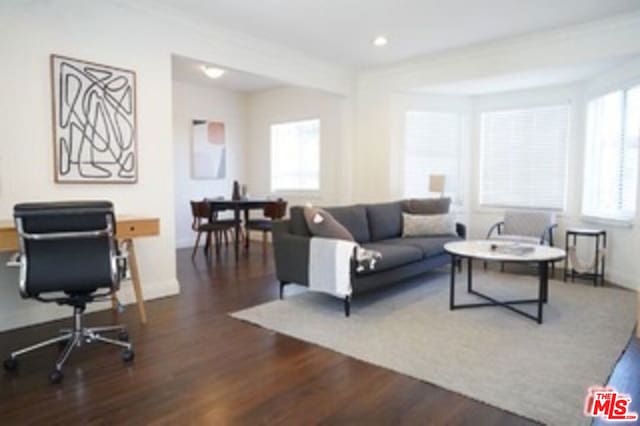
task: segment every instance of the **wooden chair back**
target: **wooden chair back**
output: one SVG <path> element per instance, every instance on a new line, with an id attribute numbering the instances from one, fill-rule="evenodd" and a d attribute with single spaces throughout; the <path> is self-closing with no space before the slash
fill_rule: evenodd
<path id="1" fill-rule="evenodd" d="M 286 215 L 287 203 L 286 201 L 279 199 L 279 200 L 266 204 L 263 210 L 263 215 L 271 220 L 275 220 L 283 218 Z"/>
<path id="2" fill-rule="evenodd" d="M 210 218 L 211 214 L 209 203 L 205 201 L 190 201 L 192 216 L 193 216 L 192 227 L 193 231 L 197 231 L 203 220 L 207 220 Z"/>

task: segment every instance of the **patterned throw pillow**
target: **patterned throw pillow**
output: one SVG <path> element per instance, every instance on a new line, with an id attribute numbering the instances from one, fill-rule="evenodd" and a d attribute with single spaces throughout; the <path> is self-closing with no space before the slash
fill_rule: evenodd
<path id="1" fill-rule="evenodd" d="M 456 233 L 454 218 L 450 214 L 428 215 L 416 215 L 403 213 L 403 237 L 433 236 L 436 235 L 450 235 Z"/>
<path id="2" fill-rule="evenodd" d="M 314 236 L 352 241 L 354 241 L 354 236 L 328 212 L 320 208 L 309 206 L 305 206 L 303 210 L 304 217 L 310 232 Z"/>

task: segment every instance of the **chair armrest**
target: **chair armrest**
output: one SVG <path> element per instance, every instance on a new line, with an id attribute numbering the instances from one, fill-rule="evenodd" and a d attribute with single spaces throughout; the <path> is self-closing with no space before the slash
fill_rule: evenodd
<path id="1" fill-rule="evenodd" d="M 542 234 L 540 244 L 544 244 L 545 241 L 548 241 L 550 246 L 553 246 L 553 229 L 557 227 L 559 225 L 557 224 L 552 224 L 546 228 Z M 548 240 L 547 238 L 548 235 Z"/>
<path id="2" fill-rule="evenodd" d="M 467 235 L 467 229 L 465 224 L 461 223 L 456 223 L 456 232 L 458 236 L 464 239 L 466 239 Z"/>
<path id="3" fill-rule="evenodd" d="M 288 283 L 291 282 L 302 285 L 308 286 L 308 272 L 310 243 L 311 237 L 294 234 L 289 231 L 289 220 L 283 221 L 274 221 L 272 233 L 277 280 Z"/>
<path id="4" fill-rule="evenodd" d="M 487 234 L 487 235 L 486 239 L 490 239 L 494 231 L 495 231 L 496 229 L 499 236 L 502 232 L 502 228 L 504 224 L 504 221 L 500 221 L 491 226 Z"/>

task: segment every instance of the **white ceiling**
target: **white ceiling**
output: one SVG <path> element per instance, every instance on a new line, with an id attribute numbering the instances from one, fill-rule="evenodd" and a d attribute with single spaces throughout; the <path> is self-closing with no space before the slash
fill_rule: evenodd
<path id="1" fill-rule="evenodd" d="M 411 92 L 456 95 L 479 95 L 538 88 L 542 87 L 574 83 L 591 79 L 608 70 L 633 59 L 633 55 L 559 67 L 534 69 L 515 74 L 507 74 L 469 80 L 458 81 L 450 83 L 426 86 L 412 90 Z"/>
<path id="2" fill-rule="evenodd" d="M 156 0 L 156 3 L 185 12 L 201 23 L 225 27 L 307 52 L 311 55 L 328 60 L 359 67 L 367 67 L 395 62 L 412 57 L 476 43 L 596 20 L 623 13 L 640 10 L 640 0 L 331 0 Z M 380 33 L 389 37 L 389 44 L 381 49 L 371 46 L 371 39 Z"/>
<path id="3" fill-rule="evenodd" d="M 215 87 L 230 90 L 246 92 L 259 91 L 285 86 L 286 85 L 276 80 L 246 72 L 235 70 L 209 63 L 177 55 L 172 55 L 172 71 L 174 80 L 204 86 Z M 203 65 L 216 67 L 225 69 L 225 74 L 217 79 L 212 79 L 206 76 L 202 70 Z"/>

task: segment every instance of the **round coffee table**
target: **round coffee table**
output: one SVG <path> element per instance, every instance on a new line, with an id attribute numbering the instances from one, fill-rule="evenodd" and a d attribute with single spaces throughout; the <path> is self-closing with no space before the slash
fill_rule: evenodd
<path id="1" fill-rule="evenodd" d="M 543 320 L 543 306 L 548 300 L 548 285 L 549 263 L 563 260 L 566 255 L 565 251 L 554 247 L 530 244 L 520 244 L 483 240 L 477 241 L 463 241 L 447 243 L 444 248 L 451 256 L 450 310 L 491 306 L 500 306 L 533 320 L 541 324 Z M 491 261 L 517 263 L 533 263 L 538 265 L 539 285 L 537 298 L 501 301 L 473 289 L 472 268 L 474 259 L 485 261 Z M 455 305 L 455 285 L 456 265 L 460 259 L 467 259 L 467 292 L 487 300 L 487 302 Z M 537 317 L 513 306 L 522 304 L 538 304 Z"/>

